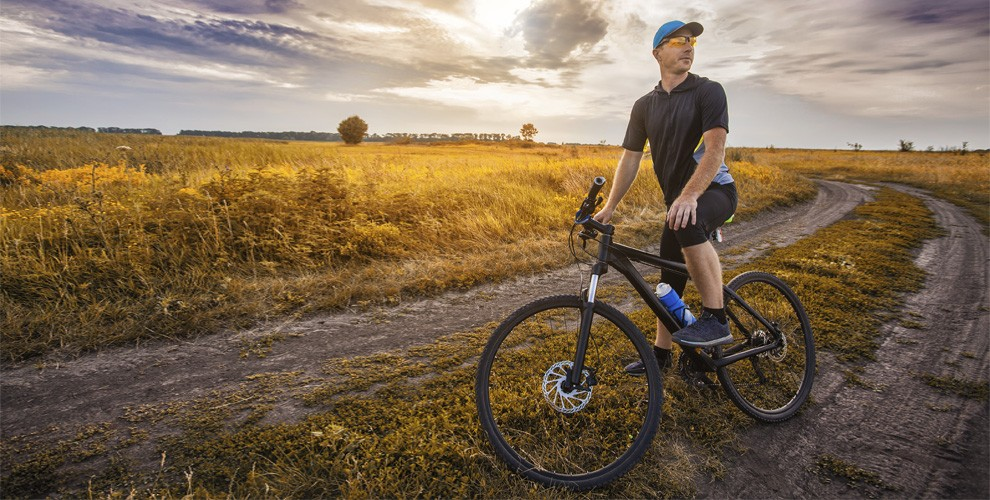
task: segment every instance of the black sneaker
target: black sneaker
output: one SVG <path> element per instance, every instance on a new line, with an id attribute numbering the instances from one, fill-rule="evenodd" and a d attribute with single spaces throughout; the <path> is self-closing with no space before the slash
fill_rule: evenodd
<path id="1" fill-rule="evenodd" d="M 722 344 L 731 343 L 733 339 L 727 323 L 721 323 L 714 316 L 705 311 L 696 322 L 674 333 L 673 338 L 674 342 L 683 345 L 693 347 L 709 347 Z"/>
<path id="2" fill-rule="evenodd" d="M 661 371 L 666 371 L 673 365 L 671 351 L 654 346 L 654 353 Z M 630 375 L 645 375 L 646 371 L 645 364 L 642 360 L 638 360 L 624 367 L 625 372 Z"/>

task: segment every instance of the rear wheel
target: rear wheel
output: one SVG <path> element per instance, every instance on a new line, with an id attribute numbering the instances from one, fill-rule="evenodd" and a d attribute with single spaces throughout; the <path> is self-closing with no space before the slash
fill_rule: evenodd
<path id="1" fill-rule="evenodd" d="M 775 345 L 772 349 L 719 368 L 717 375 L 728 395 L 741 410 L 756 419 L 765 422 L 778 422 L 793 417 L 810 393 L 815 371 L 815 358 L 814 343 L 809 319 L 798 298 L 786 284 L 775 276 L 761 272 L 747 272 L 736 277 L 727 286 L 767 322 L 762 321 L 743 307 L 738 301 L 726 295 L 726 309 L 734 339 L 733 343 L 722 348 L 722 356 L 762 346 Z"/>
<path id="2" fill-rule="evenodd" d="M 582 300 L 576 296 L 554 296 L 535 301 L 516 311 L 495 330 L 479 361 L 476 382 L 476 400 L 481 423 L 498 455 L 516 471 L 529 478 L 545 484 L 581 489 L 603 486 L 628 471 L 649 447 L 659 424 L 662 402 L 661 376 L 652 349 L 639 329 L 622 313 L 601 302 L 593 304 L 594 314 L 580 385 L 572 388 L 565 382 L 572 369 L 580 327 Z M 622 368 L 638 359 L 646 360 L 646 377 L 631 377 Z"/>

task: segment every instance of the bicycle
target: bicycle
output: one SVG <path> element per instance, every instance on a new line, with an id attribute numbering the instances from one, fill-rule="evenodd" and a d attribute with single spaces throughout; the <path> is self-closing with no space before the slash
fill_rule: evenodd
<path id="1" fill-rule="evenodd" d="M 602 200 L 598 195 L 606 180 L 597 176 L 575 216 L 570 238 L 573 251 L 575 229 L 581 225 L 580 240 L 598 242 L 598 250 L 587 286 L 577 295 L 557 295 L 538 299 L 516 310 L 495 329 L 482 353 L 476 373 L 476 403 L 482 425 L 498 456 L 520 475 L 544 484 L 580 490 L 604 486 L 629 471 L 649 448 L 659 425 L 663 400 L 662 375 L 648 339 L 626 315 L 596 297 L 600 278 L 610 267 L 620 272 L 671 333 L 682 327 L 663 306 L 633 261 L 687 275 L 686 266 L 613 241 L 615 226 L 596 222 L 591 216 Z M 760 422 L 781 422 L 794 416 L 810 393 L 814 375 L 815 355 L 811 324 L 799 299 L 783 281 L 768 273 L 752 271 L 740 274 L 723 287 L 726 311 L 733 334 L 733 343 L 704 349 L 682 347 L 678 371 L 692 383 L 722 388 L 740 410 Z M 638 359 L 645 360 L 646 379 L 624 373 L 623 366 Z M 714 371 L 718 383 L 706 377 Z"/>

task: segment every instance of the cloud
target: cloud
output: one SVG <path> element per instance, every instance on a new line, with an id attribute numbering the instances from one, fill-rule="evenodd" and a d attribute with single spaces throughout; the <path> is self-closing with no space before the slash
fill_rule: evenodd
<path id="1" fill-rule="evenodd" d="M 82 76 L 91 75 L 95 60 L 114 67 L 122 75 L 135 75 L 166 80 L 184 80 L 198 76 L 207 81 L 223 80 L 223 71 L 230 71 L 230 80 L 269 86 L 313 88 L 315 97 L 323 94 L 327 80 L 338 86 L 338 93 L 356 95 L 376 87 L 423 85 L 447 78 L 471 78 L 484 83 L 528 83 L 540 86 L 570 85 L 582 69 L 602 60 L 602 52 L 592 49 L 605 35 L 608 24 L 600 7 L 589 2 L 541 1 L 520 14 L 517 33 L 492 30 L 492 9 L 468 0 L 454 2 L 379 0 L 341 2 L 328 9 L 321 2 L 293 0 L 174 0 L 169 3 L 130 3 L 117 0 L 52 0 L 41 3 L 27 0 L 5 0 L 3 18 L 26 28 L 29 32 L 4 40 L 4 56 L 13 64 L 36 67 L 39 71 L 19 73 L 30 76 L 57 69 Z M 523 79 L 516 73 L 519 68 L 563 70 L 563 78 Z M 523 11 L 510 9 L 520 1 L 506 0 L 509 15 Z M 216 70 L 188 71 L 198 66 Z"/>
<path id="2" fill-rule="evenodd" d="M 726 54 L 712 54 L 711 68 L 734 69 L 733 77 L 763 84 L 785 94 L 798 96 L 832 109 L 859 116 L 904 116 L 921 115 L 935 117 L 986 116 L 990 102 L 990 5 L 984 0 L 960 0 L 942 3 L 914 0 L 893 0 L 866 2 L 855 0 L 836 0 L 832 2 L 777 0 L 761 3 L 759 17 L 751 17 L 752 4 L 728 1 L 718 12 L 718 19 L 732 20 L 712 30 L 711 35 L 719 39 Z M 697 58 L 702 60 L 710 55 L 703 53 Z"/>
<path id="3" fill-rule="evenodd" d="M 293 27 L 249 19 L 234 19 L 206 14 L 160 10 L 141 11 L 128 8 L 112 8 L 85 2 L 70 2 L 63 0 L 50 0 L 40 4 L 32 2 L 22 3 L 15 0 L 6 0 L 5 6 L 12 3 L 19 7 L 13 16 L 38 28 L 76 40 L 102 42 L 112 48 L 137 48 L 154 52 L 162 50 L 198 58 L 221 59 L 225 62 L 245 64 L 262 64 L 274 57 L 300 58 L 307 54 L 306 47 L 321 39 L 320 35 Z M 264 61 L 258 58 L 259 53 L 268 56 Z"/>
<path id="4" fill-rule="evenodd" d="M 529 65 L 546 68 L 558 68 L 574 64 L 578 66 L 585 65 L 573 54 L 577 50 L 588 52 L 605 37 L 608 30 L 609 23 L 600 4 L 583 0 L 537 0 L 517 17 L 513 33 L 522 33 L 526 49 L 530 55 Z"/>
<path id="5" fill-rule="evenodd" d="M 210 11 L 234 14 L 249 15 L 253 15 L 269 13 L 280 14 L 302 6 L 297 0 L 194 0 L 195 4 Z"/>

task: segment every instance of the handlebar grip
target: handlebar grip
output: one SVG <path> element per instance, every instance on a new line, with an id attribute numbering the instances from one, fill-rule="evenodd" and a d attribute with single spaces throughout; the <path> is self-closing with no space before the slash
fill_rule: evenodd
<path id="1" fill-rule="evenodd" d="M 599 176 L 595 177 L 589 191 L 587 199 L 591 200 L 595 200 L 596 197 L 601 190 L 607 180 L 603 176 Z"/>
<path id="2" fill-rule="evenodd" d="M 589 191 L 588 196 L 582 204 L 575 217 L 575 222 L 582 223 L 590 216 L 601 201 L 598 195 L 605 183 L 605 177 L 599 176 L 594 179 Z"/>

